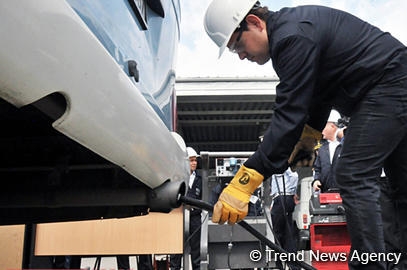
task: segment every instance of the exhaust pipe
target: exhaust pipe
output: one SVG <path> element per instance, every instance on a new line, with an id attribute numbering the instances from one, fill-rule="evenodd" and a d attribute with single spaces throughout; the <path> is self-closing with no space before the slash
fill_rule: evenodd
<path id="1" fill-rule="evenodd" d="M 167 180 L 167 181 L 150 191 L 148 198 L 148 204 L 151 212 L 158 212 L 169 213 L 172 209 L 180 207 L 182 202 L 181 202 L 180 198 L 185 195 L 186 189 L 186 185 L 184 181 L 173 181 Z"/>

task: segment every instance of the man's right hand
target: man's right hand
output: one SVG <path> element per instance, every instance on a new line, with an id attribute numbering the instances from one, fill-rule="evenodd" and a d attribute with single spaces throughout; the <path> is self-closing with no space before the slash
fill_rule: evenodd
<path id="1" fill-rule="evenodd" d="M 313 184 L 313 187 L 314 191 L 320 191 L 322 185 L 320 181 L 319 180 L 315 180 Z"/>

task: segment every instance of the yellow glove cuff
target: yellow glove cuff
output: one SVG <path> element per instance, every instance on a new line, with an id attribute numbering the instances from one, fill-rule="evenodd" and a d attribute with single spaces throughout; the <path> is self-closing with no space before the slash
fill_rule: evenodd
<path id="1" fill-rule="evenodd" d="M 242 165 L 228 186 L 224 191 L 237 198 L 245 202 L 249 202 L 251 194 L 257 189 L 259 185 L 263 182 L 264 176 L 257 172 L 256 170 L 248 168 Z M 235 188 L 239 191 L 234 191 Z"/>

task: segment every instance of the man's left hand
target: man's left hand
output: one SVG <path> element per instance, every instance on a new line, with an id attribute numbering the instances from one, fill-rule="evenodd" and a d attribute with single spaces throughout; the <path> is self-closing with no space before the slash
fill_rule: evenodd
<path id="1" fill-rule="evenodd" d="M 315 147 L 322 138 L 322 133 L 318 131 L 307 125 L 305 125 L 300 139 L 295 146 L 293 151 L 290 156 L 288 162 L 290 166 L 297 167 L 309 167 L 313 165 L 315 149 Z"/>

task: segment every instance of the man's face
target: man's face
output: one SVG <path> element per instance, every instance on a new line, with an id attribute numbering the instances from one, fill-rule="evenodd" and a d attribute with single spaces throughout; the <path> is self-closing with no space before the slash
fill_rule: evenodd
<path id="1" fill-rule="evenodd" d="M 335 141 L 336 139 L 336 133 L 337 127 L 334 123 L 330 122 L 327 122 L 325 127 L 322 132 L 323 138 L 331 141 Z"/>
<path id="2" fill-rule="evenodd" d="M 189 157 L 190 164 L 190 168 L 191 172 L 195 171 L 197 167 L 197 157 Z"/>
<path id="3" fill-rule="evenodd" d="M 267 32 L 265 27 L 265 23 L 257 17 L 253 15 L 250 18 L 248 14 L 247 24 L 248 30 L 244 31 L 237 31 L 233 33 L 228 43 L 227 47 L 233 52 L 238 54 L 240 59 L 242 60 L 246 59 L 252 62 L 256 62 L 257 64 L 262 65 L 269 61 L 270 58 Z"/>

